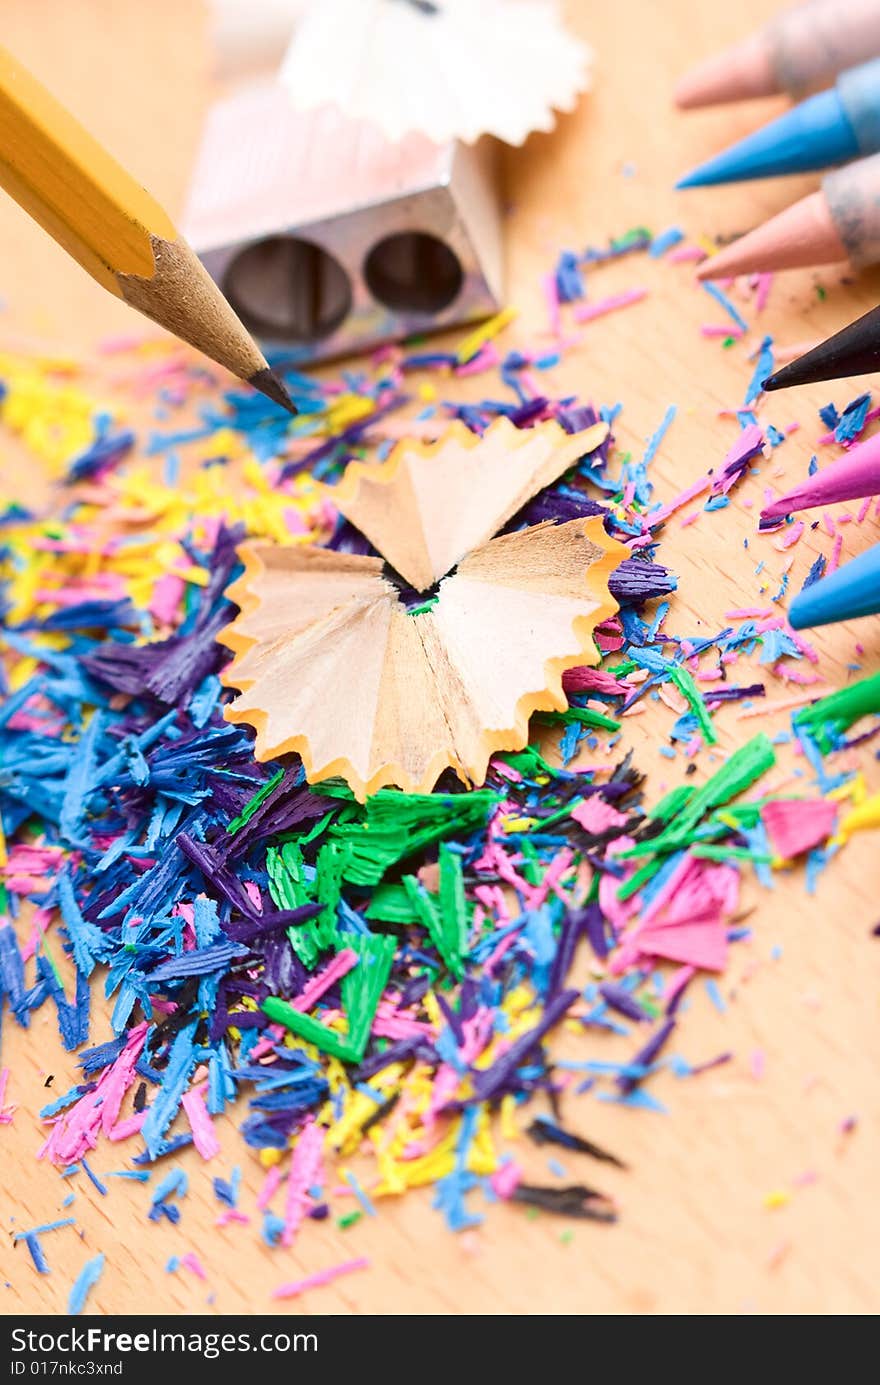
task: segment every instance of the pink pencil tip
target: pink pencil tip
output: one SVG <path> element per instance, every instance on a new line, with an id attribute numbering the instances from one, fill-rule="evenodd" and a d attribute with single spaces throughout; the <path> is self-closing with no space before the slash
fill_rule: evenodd
<path id="1" fill-rule="evenodd" d="M 760 226 L 740 237 L 701 265 L 697 271 L 699 281 L 759 272 L 775 271 L 837 262 L 846 259 L 846 252 L 829 210 L 825 195 L 820 191 L 803 198 Z"/>
<path id="2" fill-rule="evenodd" d="M 707 59 L 690 70 L 677 84 L 674 91 L 674 103 L 681 109 L 691 109 L 772 94 L 779 89 L 764 36 L 759 33 L 726 50 Z"/>

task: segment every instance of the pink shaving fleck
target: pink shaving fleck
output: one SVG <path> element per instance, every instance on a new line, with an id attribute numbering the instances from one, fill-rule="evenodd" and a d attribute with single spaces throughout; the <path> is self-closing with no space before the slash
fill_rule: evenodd
<path id="1" fill-rule="evenodd" d="M 779 550 L 786 550 L 798 542 L 805 530 L 805 522 L 801 520 L 788 527 L 784 534 L 774 540 L 773 546 Z"/>
<path id="2" fill-rule="evenodd" d="M 590 833 L 601 833 L 610 827 L 623 825 L 627 820 L 626 815 L 598 797 L 589 797 L 582 800 L 571 812 L 571 817 Z"/>
<path id="3" fill-rule="evenodd" d="M 246 1225 L 250 1223 L 250 1218 L 236 1209 L 231 1208 L 227 1208 L 215 1219 L 215 1225 L 221 1227 L 231 1224 L 239 1224 Z"/>
<path id="4" fill-rule="evenodd" d="M 567 669 L 562 676 L 563 689 L 567 694 L 591 691 L 614 694 L 619 693 L 627 693 L 629 689 L 628 684 L 617 678 L 611 673 L 588 666 Z"/>
<path id="5" fill-rule="evenodd" d="M 303 1129 L 294 1148 L 288 1179 L 284 1221 L 285 1225 L 281 1235 L 281 1242 L 286 1248 L 292 1245 L 306 1210 L 309 1198 L 308 1189 L 321 1181 L 321 1168 L 324 1130 L 311 1120 Z"/>
<path id="6" fill-rule="evenodd" d="M 792 859 L 810 850 L 827 839 L 834 829 L 837 816 L 837 805 L 829 799 L 797 800 L 781 800 L 765 804 L 761 810 L 761 818 L 774 851 L 784 859 Z"/>
<path id="7" fill-rule="evenodd" d="M 502 1199 L 509 1199 L 522 1179 L 524 1171 L 512 1160 L 504 1164 L 491 1175 L 490 1180 L 493 1190 Z"/>
<path id="8" fill-rule="evenodd" d="M 351 971 L 358 961 L 358 956 L 352 949 L 347 948 L 340 951 L 328 965 L 306 985 L 302 992 L 292 1001 L 293 1007 L 302 1012 L 308 1011 L 323 994 L 338 980 Z"/>
<path id="9" fill-rule="evenodd" d="M 261 1188 L 257 1196 L 256 1205 L 259 1210 L 265 1210 L 278 1188 L 282 1180 L 281 1170 L 277 1164 L 268 1169 Z"/>
<path id="10" fill-rule="evenodd" d="M 681 492 L 664 506 L 658 510 L 651 512 L 649 517 L 652 528 L 662 522 L 677 510 L 685 505 L 705 491 L 711 485 L 711 478 L 707 475 L 695 482 L 688 488 Z"/>
<path id="11" fill-rule="evenodd" d="M 624 308 L 642 300 L 647 296 L 648 290 L 644 288 L 636 288 L 600 300 L 595 303 L 581 305 L 574 310 L 574 318 L 581 323 L 590 321 L 614 311 Z"/>
<path id="12" fill-rule="evenodd" d="M 774 277 L 772 273 L 759 273 L 757 277 L 755 296 L 755 306 L 758 313 L 762 312 L 767 304 L 772 286 Z"/>
<path id="13" fill-rule="evenodd" d="M 736 912 L 739 896 L 739 874 L 732 866 L 703 861 L 687 853 L 642 913 L 641 917 L 625 936 L 608 969 L 617 974 L 625 970 L 640 956 L 654 956 L 683 963 L 701 970 L 722 971 L 727 963 L 727 932 L 725 919 Z"/>
<path id="14" fill-rule="evenodd" d="M 543 878 L 537 886 L 527 886 L 526 901 L 528 909 L 539 909 L 544 902 L 551 887 L 558 883 L 570 866 L 573 859 L 573 853 L 569 847 L 561 849 L 554 857 L 544 874 Z"/>
<path id="15" fill-rule="evenodd" d="M 194 1252 L 188 1252 L 180 1257 L 180 1265 L 188 1269 L 202 1281 L 207 1281 L 207 1276 L 203 1266 Z"/>
<path id="16" fill-rule="evenodd" d="M 673 263 L 700 262 L 707 258 L 707 252 L 700 247 L 695 245 L 684 245 L 673 249 L 666 257 L 668 263 Z"/>
<path id="17" fill-rule="evenodd" d="M 208 1160 L 220 1153 L 221 1147 L 215 1132 L 213 1122 L 209 1114 L 200 1088 L 192 1087 L 183 1097 L 181 1103 L 191 1127 L 195 1148 L 204 1160 Z"/>
<path id="18" fill-rule="evenodd" d="M 116 1131 L 125 1126 L 127 1135 L 136 1120 L 138 1130 L 145 1119 L 145 1112 L 117 1125 L 117 1118 L 125 1095 L 135 1079 L 135 1067 L 146 1038 L 149 1023 L 145 1021 L 131 1029 L 126 1046 L 113 1063 L 104 1070 L 93 1091 L 82 1096 L 75 1106 L 62 1113 L 55 1121 L 50 1135 L 37 1154 L 39 1158 L 48 1158 L 54 1163 L 66 1164 L 78 1161 L 87 1152 L 97 1146 L 99 1130 L 113 1139 Z"/>
<path id="19" fill-rule="evenodd" d="M 308 1290 L 323 1286 L 344 1275 L 368 1268 L 370 1261 L 365 1257 L 348 1261 L 319 1272 L 299 1281 L 283 1284 L 273 1291 L 273 1298 L 284 1299 L 296 1297 Z"/>
<path id="20" fill-rule="evenodd" d="M 703 336 L 709 338 L 727 338 L 731 337 L 739 339 L 744 335 L 743 330 L 731 322 L 730 324 L 702 324 L 700 329 Z"/>
<path id="21" fill-rule="evenodd" d="M 9 1067 L 4 1067 L 0 1072 L 0 1125 L 7 1125 L 12 1123 L 15 1112 L 17 1108 L 15 1104 L 6 1104 L 6 1096 L 10 1072 Z"/>
<path id="22" fill-rule="evenodd" d="M 500 363 L 500 358 L 493 342 L 486 342 L 471 360 L 455 367 L 454 374 L 458 377 L 464 378 L 477 375 L 495 367 Z"/>

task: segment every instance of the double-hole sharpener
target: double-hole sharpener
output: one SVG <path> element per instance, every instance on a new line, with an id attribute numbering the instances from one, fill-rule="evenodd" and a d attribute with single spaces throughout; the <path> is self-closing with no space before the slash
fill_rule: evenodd
<path id="1" fill-rule="evenodd" d="M 501 306 L 502 255 L 501 214 L 496 175 L 496 148 L 490 140 L 471 147 L 455 141 L 439 147 L 416 133 L 393 145 L 376 128 L 349 120 L 331 106 L 309 113 L 296 112 L 281 86 L 268 82 L 244 89 L 211 108 L 197 163 L 184 225 L 187 238 L 246 326 L 269 351 L 281 351 L 306 364 L 488 316 Z"/>

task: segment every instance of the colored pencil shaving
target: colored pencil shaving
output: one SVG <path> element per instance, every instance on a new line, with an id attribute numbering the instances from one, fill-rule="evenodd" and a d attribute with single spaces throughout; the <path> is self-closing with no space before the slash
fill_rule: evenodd
<path id="1" fill-rule="evenodd" d="M 225 684 L 243 689 L 225 715 L 257 728 L 256 755 L 262 759 L 296 750 L 311 782 L 341 775 L 361 800 L 389 782 L 418 793 L 430 791 L 445 768 L 452 767 L 465 784 L 482 785 L 494 751 L 521 748 L 528 742 L 528 719 L 533 712 L 567 710 L 560 676 L 566 669 L 598 660 L 591 632 L 618 609 L 607 588 L 611 573 L 629 553 L 623 545 L 606 538 L 600 518 L 537 525 L 494 539 L 490 536 L 578 458 L 595 451 L 608 434 L 605 424 L 569 436 L 552 420 L 521 433 L 501 418 L 478 440 L 456 423 L 429 449 L 401 442 L 383 466 L 370 469 L 353 462 L 332 494 L 340 509 L 379 549 L 381 557 L 336 554 L 314 547 L 241 547 L 245 573 L 227 592 L 243 613 L 218 638 L 237 654 L 222 674 Z M 383 558 L 417 594 L 411 608 L 383 574 Z"/>
<path id="2" fill-rule="evenodd" d="M 540 0 L 519 0 L 513 7 L 505 0 L 485 0 L 477 7 L 468 0 L 444 0 L 443 4 L 388 3 L 384 0 L 308 0 L 279 73 L 293 106 L 302 111 L 332 104 L 349 116 L 376 126 L 394 143 L 416 133 L 442 145 L 451 139 L 472 142 L 487 134 L 519 146 L 533 130 L 552 130 L 556 111 L 572 111 L 580 94 L 590 85 L 591 52 L 586 45 L 564 26 L 555 6 Z M 478 55 L 478 80 L 462 80 Z M 399 80 L 403 70 L 420 73 L 418 82 Z"/>

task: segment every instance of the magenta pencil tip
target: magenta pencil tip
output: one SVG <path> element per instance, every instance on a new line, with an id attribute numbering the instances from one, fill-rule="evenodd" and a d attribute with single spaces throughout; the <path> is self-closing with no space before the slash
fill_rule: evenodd
<path id="1" fill-rule="evenodd" d="M 794 512 L 872 496 L 880 493 L 880 433 L 856 445 L 847 453 L 807 478 L 789 492 L 775 500 L 762 510 L 760 520 L 762 527 L 769 527 Z"/>

